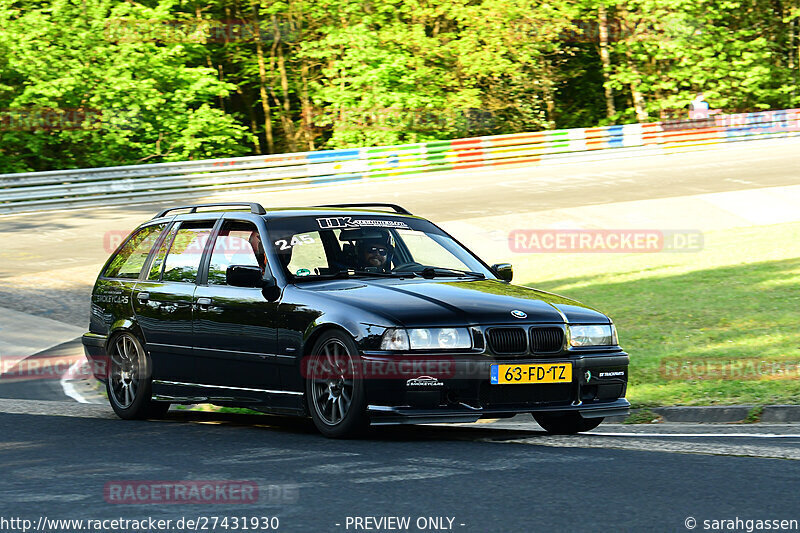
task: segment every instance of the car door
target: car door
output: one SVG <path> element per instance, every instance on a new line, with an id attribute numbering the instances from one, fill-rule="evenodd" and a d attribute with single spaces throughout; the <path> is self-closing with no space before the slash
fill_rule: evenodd
<path id="1" fill-rule="evenodd" d="M 275 322 L 277 303 L 266 301 L 261 288 L 228 286 L 226 282 L 227 267 L 234 265 L 257 266 L 263 270 L 268 268 L 258 228 L 253 222 L 242 220 L 225 220 L 217 233 L 210 255 L 206 278 L 195 290 L 193 332 L 198 377 L 204 384 L 217 385 L 234 389 L 257 389 L 280 390 L 280 380 L 276 360 L 277 331 Z"/>
<path id="2" fill-rule="evenodd" d="M 147 276 L 136 285 L 132 299 L 136 318 L 143 332 L 153 365 L 153 377 L 159 380 L 194 383 L 196 379 L 196 367 L 193 356 L 192 335 L 193 300 L 201 259 L 214 225 L 214 220 L 185 221 L 173 226 L 149 265 Z"/>

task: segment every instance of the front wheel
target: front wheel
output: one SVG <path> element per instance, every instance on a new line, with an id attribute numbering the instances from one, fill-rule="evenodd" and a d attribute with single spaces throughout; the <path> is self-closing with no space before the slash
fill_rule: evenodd
<path id="1" fill-rule="evenodd" d="M 599 426 L 604 419 L 603 417 L 591 418 L 583 418 L 578 412 L 572 412 L 568 413 L 534 413 L 533 416 L 537 423 L 550 434 L 562 435 L 573 434 L 592 430 Z"/>
<path id="2" fill-rule="evenodd" d="M 332 331 L 322 335 L 314 347 L 305 369 L 307 406 L 316 427 L 324 436 L 332 438 L 345 438 L 354 436 L 364 429 L 368 424 L 364 383 L 360 372 L 358 350 L 353 340 L 346 334 L 336 331 Z"/>
<path id="3" fill-rule="evenodd" d="M 150 360 L 142 344 L 135 335 L 128 332 L 118 333 L 112 340 L 108 349 L 109 362 L 106 386 L 109 401 L 112 408 L 119 417 L 125 419 L 136 419 L 157 418 L 163 416 L 169 408 L 170 403 L 155 402 L 151 400 L 152 384 L 152 374 Z"/>

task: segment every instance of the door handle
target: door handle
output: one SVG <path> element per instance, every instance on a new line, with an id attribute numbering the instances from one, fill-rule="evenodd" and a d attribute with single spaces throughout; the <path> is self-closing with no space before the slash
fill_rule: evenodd
<path id="1" fill-rule="evenodd" d="M 141 303 L 145 303 L 149 301 L 150 297 L 150 293 L 145 291 L 144 291 L 137 293 L 137 298 Z"/>
<path id="2" fill-rule="evenodd" d="M 197 306 L 201 307 L 206 308 L 212 304 L 212 298 L 206 297 L 199 297 L 201 298 L 197 298 L 196 302 Z"/>

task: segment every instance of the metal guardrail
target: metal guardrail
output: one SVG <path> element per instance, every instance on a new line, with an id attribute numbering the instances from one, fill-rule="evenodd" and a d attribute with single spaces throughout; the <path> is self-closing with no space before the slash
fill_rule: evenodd
<path id="1" fill-rule="evenodd" d="M 395 176 L 445 170 L 454 170 L 505 165 L 530 164 L 556 159 L 609 158 L 666 153 L 669 149 L 683 147 L 701 147 L 729 142 L 794 136 L 800 134 L 800 109 L 713 116 L 707 119 L 537 132 L 440 141 L 394 146 L 257 156 L 184 162 L 12 174 L 0 174 L 0 214 L 80 207 L 91 207 L 204 196 L 224 191 L 261 189 L 333 181 Z"/>

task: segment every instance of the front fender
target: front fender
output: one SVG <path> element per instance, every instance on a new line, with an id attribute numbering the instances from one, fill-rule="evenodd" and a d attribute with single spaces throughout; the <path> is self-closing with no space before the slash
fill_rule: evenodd
<path id="1" fill-rule="evenodd" d="M 308 355 L 317 339 L 323 332 L 333 329 L 337 329 L 343 331 L 352 337 L 361 351 L 373 349 L 380 344 L 380 339 L 388 326 L 384 326 L 357 321 L 352 318 L 352 312 L 344 316 L 339 316 L 327 314 L 322 315 L 308 325 L 303 334 L 303 354 Z"/>

